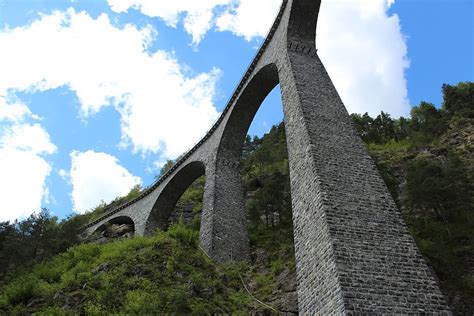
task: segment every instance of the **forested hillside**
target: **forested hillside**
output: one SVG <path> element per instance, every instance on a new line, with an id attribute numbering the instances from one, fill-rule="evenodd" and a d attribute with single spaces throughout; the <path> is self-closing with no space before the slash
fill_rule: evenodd
<path id="1" fill-rule="evenodd" d="M 124 238 L 125 234 L 112 224 L 102 235 L 102 243 L 88 242 L 77 238 L 84 223 L 139 194 L 141 188 L 134 188 L 128 196 L 119 198 L 110 205 L 100 205 L 93 212 L 59 221 L 45 210 L 25 220 L 13 223 L 0 223 L 0 314 L 15 315 L 66 315 L 148 314 L 155 312 L 185 314 L 270 312 L 297 313 L 297 303 L 288 160 L 284 127 L 282 122 L 263 137 L 247 138 L 242 149 L 241 173 L 245 188 L 249 235 L 252 249 L 252 259 L 249 263 L 218 265 L 212 262 L 197 244 L 204 178 L 198 179 L 182 196 L 171 219 L 168 231 L 145 237 Z M 455 86 L 442 86 L 444 101 L 439 107 L 423 102 L 412 110 L 409 118 L 394 119 L 384 112 L 374 118 L 367 115 L 352 114 L 354 125 L 364 141 L 428 264 L 436 273 L 443 291 L 456 314 L 474 314 L 474 94 L 474 83 L 460 83 Z"/>

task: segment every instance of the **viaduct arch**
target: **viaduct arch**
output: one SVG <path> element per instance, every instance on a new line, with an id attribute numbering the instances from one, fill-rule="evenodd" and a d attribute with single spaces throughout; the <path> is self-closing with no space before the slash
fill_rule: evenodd
<path id="1" fill-rule="evenodd" d="M 350 117 L 317 54 L 315 39 L 316 24 L 320 5 L 320 0 L 283 0 L 280 10 L 265 40 L 238 85 L 218 120 L 201 140 L 192 148 L 164 175 L 149 187 L 137 198 L 104 215 L 86 226 L 89 233 L 117 216 L 128 216 L 135 224 L 135 234 L 143 235 L 156 228 L 163 228 L 170 211 L 180 196 L 195 179 L 202 175 L 206 176 L 200 234 L 201 245 L 212 258 L 219 262 L 249 259 L 249 247 L 239 167 L 240 146 L 254 115 L 266 95 L 280 82 L 290 171 L 299 310 L 303 314 L 406 313 L 451 314 L 435 279 L 422 257 L 380 175 L 353 126 Z"/>
<path id="2" fill-rule="evenodd" d="M 132 229 L 131 228 L 132 235 L 135 230 L 135 224 L 133 220 L 133 219 L 128 216 L 115 216 L 117 217 L 112 217 L 107 220 L 109 221 L 104 221 L 100 226 L 96 226 L 96 227 L 93 232 L 94 234 L 100 232 L 100 233 L 104 233 L 107 229 L 107 225 L 110 224 L 120 224 L 118 225 L 125 224 L 130 225 Z"/>
<path id="3" fill-rule="evenodd" d="M 169 218 L 175 206 L 179 199 L 186 190 L 196 179 L 205 174 L 205 167 L 203 163 L 199 161 L 193 161 L 183 167 L 171 178 L 170 182 L 166 185 L 154 204 L 147 220 L 144 234 L 148 235 L 152 233 L 157 229 L 164 230 L 167 228 Z"/>

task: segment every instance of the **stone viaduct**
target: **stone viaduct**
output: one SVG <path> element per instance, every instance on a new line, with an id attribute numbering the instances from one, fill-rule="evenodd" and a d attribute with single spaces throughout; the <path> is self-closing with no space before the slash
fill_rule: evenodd
<path id="1" fill-rule="evenodd" d="M 284 0 L 268 35 L 241 80 L 220 117 L 204 137 L 191 149 L 164 175 L 134 200 L 108 213 L 86 226 L 89 234 L 108 222 L 132 221 L 137 235 L 146 235 L 157 229 L 165 228 L 170 214 L 179 198 L 193 181 L 205 174 L 205 184 L 200 234 L 201 245 L 210 256 L 219 262 L 249 259 L 249 251 L 242 185 L 239 170 L 240 151 L 249 126 L 262 101 L 275 86 L 280 83 L 289 158 L 299 309 L 302 314 L 406 313 L 451 314 L 434 277 L 422 257 L 378 171 L 353 126 L 350 117 L 317 54 L 315 39 L 320 0 Z"/>

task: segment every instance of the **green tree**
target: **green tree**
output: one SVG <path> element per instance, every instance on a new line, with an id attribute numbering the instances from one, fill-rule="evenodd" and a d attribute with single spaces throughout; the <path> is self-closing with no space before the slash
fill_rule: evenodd
<path id="1" fill-rule="evenodd" d="M 374 119 L 373 124 L 373 129 L 372 133 L 374 137 L 376 143 L 385 143 L 395 138 L 395 125 L 393 120 L 388 113 L 382 112 Z"/>
<path id="2" fill-rule="evenodd" d="M 89 215 L 70 215 L 64 221 L 59 222 L 57 217 L 51 215 L 47 209 L 43 208 L 40 212 L 34 213 L 24 220 L 16 221 L 12 223 L 4 222 L 0 224 L 0 280 L 8 276 L 8 274 L 13 275 L 24 268 L 45 260 L 56 254 L 61 252 L 72 246 L 81 242 L 80 235 L 84 225 L 89 221 Z"/>
<path id="3" fill-rule="evenodd" d="M 419 106 L 413 107 L 410 113 L 411 118 L 411 122 L 413 130 L 417 133 L 415 141 L 423 142 L 427 143 L 431 141 L 446 131 L 447 127 L 446 121 L 442 114 L 442 112 L 436 108 L 433 104 L 425 102 L 421 102 Z"/>
<path id="4" fill-rule="evenodd" d="M 474 83 L 470 82 L 461 82 L 456 85 L 443 84 L 442 88 L 443 98 L 444 99 L 442 107 L 446 112 L 452 115 L 458 113 L 463 116 L 469 118 L 474 118 Z"/>
<path id="5" fill-rule="evenodd" d="M 412 133 L 411 122 L 410 120 L 403 117 L 398 118 L 400 119 L 394 121 L 395 136 L 395 140 L 399 141 L 408 139 L 411 135 Z"/>
<path id="6" fill-rule="evenodd" d="M 360 136 L 364 142 L 369 143 L 382 144 L 392 139 L 397 139 L 396 123 L 390 116 L 389 114 L 382 111 L 375 119 L 369 116 L 367 112 L 363 115 L 357 114 L 350 114 L 354 125 Z"/>
<path id="7" fill-rule="evenodd" d="M 161 167 L 160 172 L 156 177 L 156 179 L 158 179 L 160 178 L 174 166 L 175 162 L 175 160 L 172 160 L 168 159 L 165 164 Z"/>
<path id="8" fill-rule="evenodd" d="M 466 176 L 466 170 L 461 161 L 457 156 L 451 153 L 446 163 L 433 159 L 420 158 L 412 162 L 408 168 L 407 179 L 407 202 L 410 207 L 430 213 L 434 214 L 437 219 L 443 222 L 445 226 L 447 234 L 451 236 L 450 225 L 456 218 L 469 211 L 471 199 L 470 191 L 472 190 L 470 182 Z"/>

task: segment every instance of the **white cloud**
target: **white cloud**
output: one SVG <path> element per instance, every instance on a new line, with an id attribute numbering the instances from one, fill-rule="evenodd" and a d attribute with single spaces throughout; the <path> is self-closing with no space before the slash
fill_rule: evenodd
<path id="1" fill-rule="evenodd" d="M 172 0 L 162 0 L 158 1 L 148 0 L 108 0 L 108 4 L 114 12 L 120 13 L 128 11 L 131 8 L 138 10 L 143 14 L 152 17 L 159 17 L 168 25 L 174 27 L 182 20 L 183 26 L 185 31 L 192 36 L 192 42 L 195 46 L 200 42 L 206 33 L 215 25 L 219 31 L 230 31 L 249 40 L 257 37 L 261 37 L 265 36 L 270 26 L 281 3 L 281 0 L 201 0 L 182 0 L 178 1 Z"/>
<path id="2" fill-rule="evenodd" d="M 99 111 L 105 106 L 112 105 L 121 113 L 122 145 L 131 146 L 135 152 L 148 153 L 159 153 L 166 157 L 173 158 L 189 148 L 203 135 L 218 115 L 212 101 L 220 71 L 215 68 L 209 72 L 192 75 L 181 67 L 173 55 L 161 50 L 154 52 L 146 51 L 156 35 L 155 30 L 150 26 L 139 29 L 132 25 L 119 28 L 112 25 L 107 15 L 103 14 L 94 19 L 84 12 L 78 13 L 71 9 L 66 12 L 56 12 L 51 15 L 43 16 L 29 26 L 0 31 L 0 68 L 5 76 L 0 76 L 0 95 L 10 95 L 15 91 L 43 91 L 66 85 L 75 92 L 80 102 L 82 116 L 86 117 Z"/>
<path id="3" fill-rule="evenodd" d="M 7 102 L 6 98 L 0 95 L 0 121 L 7 121 L 15 123 L 18 122 L 23 121 L 25 118 L 30 117 L 38 119 L 38 117 L 33 115 L 29 109 L 26 105 L 18 101 L 13 101 Z"/>
<path id="4" fill-rule="evenodd" d="M 58 175 L 64 180 L 70 182 L 69 172 L 64 169 L 59 169 L 58 171 Z"/>
<path id="5" fill-rule="evenodd" d="M 407 95 L 406 82 L 404 72 L 409 65 L 405 40 L 401 32 L 399 20 L 397 15 L 388 15 L 387 11 L 393 1 L 385 0 L 361 1 L 357 0 L 340 0 L 336 1 L 323 1 L 321 5 L 316 38 L 320 56 L 344 103 L 350 112 L 363 113 L 368 112 L 373 116 L 379 114 L 381 110 L 389 113 L 396 117 L 408 114 L 410 107 Z"/>
<path id="6" fill-rule="evenodd" d="M 216 26 L 219 31 L 230 31 L 239 36 L 243 36 L 246 40 L 250 40 L 256 37 L 265 37 L 275 18 L 282 1 L 280 0 L 241 0 L 236 2 L 231 6 L 227 7 L 224 13 L 219 16 L 216 20 Z"/>
<path id="7" fill-rule="evenodd" d="M 1 140 L 2 147 L 9 148 L 21 151 L 29 152 L 36 155 L 45 154 L 51 154 L 55 152 L 57 148 L 51 142 L 49 134 L 38 124 L 31 125 L 27 124 L 23 124 L 19 125 L 15 125 L 6 131 Z"/>
<path id="8" fill-rule="evenodd" d="M 0 221 L 11 220 L 18 218 L 24 217 L 40 209 L 42 202 L 48 199 L 48 191 L 45 185 L 45 179 L 50 174 L 51 168 L 49 164 L 43 156 L 49 154 L 56 152 L 56 146 L 52 144 L 49 136 L 45 130 L 38 124 L 33 124 L 19 123 L 12 126 L 5 124 L 0 132 L 0 191 L 2 194 L 2 207 L 0 211 Z"/>
<path id="9" fill-rule="evenodd" d="M 162 148 L 165 157 L 176 157 L 198 140 L 211 125 L 212 121 L 218 116 L 212 102 L 215 83 L 220 72 L 215 69 L 209 73 L 203 74 L 189 80 L 183 80 L 183 77 L 175 73 L 158 79 L 154 84 L 163 86 L 168 92 L 158 96 L 152 86 L 136 87 L 135 93 L 129 96 L 126 104 L 121 110 L 123 121 L 123 131 L 126 136 L 125 142 L 131 141 L 135 149 L 142 152 L 150 150 L 156 151 Z M 175 63 L 168 68 L 175 68 L 176 72 L 180 70 Z"/>
<path id="10" fill-rule="evenodd" d="M 96 206 L 102 201 L 109 202 L 119 196 L 126 195 L 135 184 L 142 184 L 141 179 L 133 175 L 127 170 L 119 164 L 117 158 L 108 154 L 89 150 L 85 152 L 74 151 L 70 154 L 71 160 L 71 164 L 70 177 L 72 185 L 72 200 L 74 210 L 82 213 Z"/>
<path id="11" fill-rule="evenodd" d="M 213 22 L 213 11 L 216 7 L 229 4 L 232 0 L 178 0 L 162 0 L 158 1 L 150 0 L 108 0 L 108 3 L 112 10 L 119 13 L 125 12 L 130 8 L 134 8 L 140 11 L 144 14 L 151 17 L 158 17 L 162 19 L 169 25 L 175 28 L 181 16 L 184 16 L 184 27 L 187 33 L 191 35 L 193 43 L 197 45 L 206 32 L 210 29 Z"/>

